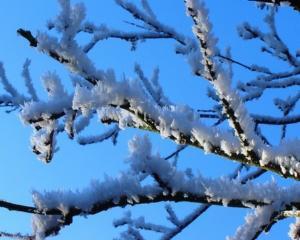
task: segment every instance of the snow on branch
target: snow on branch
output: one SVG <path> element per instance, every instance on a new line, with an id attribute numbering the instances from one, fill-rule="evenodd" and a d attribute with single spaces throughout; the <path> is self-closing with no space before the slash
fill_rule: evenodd
<path id="1" fill-rule="evenodd" d="M 249 207 L 254 208 L 272 205 L 276 202 L 285 203 L 285 211 L 294 206 L 298 206 L 298 201 L 300 194 L 298 184 L 287 189 L 279 187 L 276 183 L 272 182 L 265 184 L 254 184 L 249 182 L 242 184 L 238 181 L 227 178 L 213 179 L 207 179 L 199 175 L 194 177 L 186 176 L 186 172 L 177 170 L 167 161 L 161 158 L 158 154 L 153 155 L 150 140 L 146 137 L 136 137 L 129 143 L 130 157 L 126 160 L 130 166 L 129 172 L 136 174 L 127 174 L 125 171 L 119 178 L 114 178 L 106 177 L 104 182 L 93 181 L 89 187 L 81 191 L 57 191 L 40 193 L 34 192 L 33 197 L 36 207 L 39 211 L 55 209 L 61 212 L 62 216 L 35 215 L 33 224 L 35 229 L 34 235 L 42 238 L 48 234 L 54 234 L 53 229 L 58 230 L 62 227 L 71 223 L 73 216 L 95 214 L 115 206 L 133 205 L 145 203 L 165 201 L 185 201 L 214 204 L 235 207 Z M 139 228 L 149 228 L 156 231 L 165 232 L 166 229 L 157 225 L 146 224 L 143 220 L 134 221 L 127 217 L 120 220 L 115 223 L 116 225 L 132 223 Z M 138 177 L 140 173 L 147 174 L 153 177 L 154 184 L 143 185 Z"/>
<path id="2" fill-rule="evenodd" d="M 200 122 L 196 112 L 188 107 L 172 105 L 161 109 L 154 107 L 152 101 L 146 97 L 147 92 L 154 94 L 154 87 L 147 83 L 143 89 L 138 82 L 129 80 L 117 81 L 112 70 L 106 71 L 95 69 L 91 61 L 74 39 L 69 41 L 71 45 L 64 50 L 65 45 L 60 43 L 63 39 L 59 40 L 44 33 L 42 35 L 52 43 L 44 46 L 43 41 L 37 36 L 36 46 L 58 61 L 67 65 L 74 74 L 75 67 L 77 74 L 91 84 L 86 86 L 76 85 L 73 100 L 66 98 L 63 103 L 42 102 L 26 104 L 22 112 L 22 117 L 25 122 L 39 126 L 39 122 L 58 119 L 70 111 L 78 111 L 82 114 L 97 113 L 101 121 L 105 123 L 119 122 L 119 128 L 132 127 L 141 128 L 159 133 L 163 136 L 182 144 L 188 144 L 202 148 L 207 152 L 211 152 L 229 158 L 277 172 L 282 175 L 297 177 L 299 170 L 296 166 L 298 157 L 296 152 L 287 153 L 295 157 L 282 167 L 282 161 L 273 161 L 267 156 L 268 162 L 261 161 L 263 154 L 274 158 L 278 158 L 270 148 L 264 146 L 264 141 L 256 134 L 254 120 L 244 107 L 243 100 L 231 86 L 228 74 L 214 59 L 214 55 L 219 52 L 215 45 L 216 41 L 212 35 L 210 29 L 211 25 L 208 20 L 207 12 L 203 5 L 197 5 L 195 1 L 188 1 L 188 11 L 193 17 L 196 25 L 195 32 L 199 39 L 203 58 L 202 64 L 206 70 L 202 72 L 203 76 L 208 78 L 212 83 L 219 96 L 220 103 L 223 107 L 223 114 L 227 116 L 240 142 L 236 141 L 231 133 L 214 128 L 213 129 Z M 127 1 L 119 1 L 118 3 L 136 17 L 156 29 L 160 29 L 164 33 L 168 32 L 175 39 L 185 45 L 188 40 L 166 26 L 159 23 L 157 19 L 148 15 Z M 297 118 L 285 117 L 281 120 L 257 117 L 259 123 L 278 123 L 283 124 L 297 122 Z M 79 17 L 74 25 L 78 33 L 84 27 L 78 23 L 84 18 Z M 71 16 L 63 20 L 58 17 L 55 21 L 57 21 L 58 26 L 62 25 L 64 21 L 72 21 Z M 23 36 L 31 42 L 33 36 L 27 32 Z M 75 6 L 71 12 L 83 11 L 81 7 Z M 291 173 L 282 170 L 287 168 L 292 165 Z M 73 60 L 65 55 L 65 51 L 69 51 Z M 88 65 L 78 66 L 80 61 L 85 61 Z M 280 154 L 279 159 L 292 159 Z M 138 71 L 141 76 L 145 85 L 145 76 Z M 74 29 L 70 37 L 74 37 Z M 158 87 L 156 94 L 161 92 Z M 200 10 L 192 8 L 198 6 Z M 49 110 L 45 115 L 45 108 Z M 59 32 L 62 27 L 58 27 Z"/>
<path id="3" fill-rule="evenodd" d="M 279 203 L 268 206 L 258 207 L 257 207 L 254 212 L 246 216 L 245 220 L 246 222 L 243 226 L 239 227 L 236 232 L 234 237 L 228 237 L 225 239 L 230 240 L 243 240 L 256 239 L 260 234 L 269 224 L 273 217 L 274 213 L 276 214 L 280 209 L 280 205 L 276 206 Z"/>
<path id="4" fill-rule="evenodd" d="M 254 149 L 263 145 L 262 141 L 256 134 L 253 120 L 249 115 L 240 97 L 231 87 L 231 79 L 229 79 L 228 73 L 224 70 L 213 60 L 212 56 L 219 52 L 216 46 L 216 41 L 211 32 L 212 26 L 208 19 L 208 12 L 203 2 L 199 3 L 199 1 L 190 0 L 186 2 L 187 13 L 191 16 L 195 25 L 193 29 L 195 35 L 198 39 L 203 58 L 203 64 L 205 67 L 205 73 L 203 77 L 210 81 L 213 85 L 220 100 L 224 114 L 226 114 L 229 120 L 231 127 L 233 128 L 243 147 L 243 152 L 246 156 L 246 157 L 250 162 L 257 158 L 257 154 Z"/>
<path id="5" fill-rule="evenodd" d="M 280 36 L 276 26 L 275 9 L 271 8 L 264 20 L 270 30 L 266 33 L 246 22 L 237 31 L 244 40 L 259 39 L 264 45 L 262 50 L 279 60 L 289 64 L 289 70 L 277 72 L 272 67 L 246 63 L 238 60 L 228 51 L 223 55 L 217 46 L 217 39 L 213 36 L 208 10 L 203 1 L 185 0 L 186 12 L 192 19 L 194 37 L 186 36 L 167 24 L 162 23 L 147 0 L 142 0 L 140 6 L 128 0 L 116 0 L 117 4 L 129 13 L 136 22 L 128 22 L 136 30 L 126 31 L 114 29 L 105 24 L 95 24 L 86 20 L 85 4 L 71 4 L 71 0 L 59 0 L 60 12 L 54 19 L 48 22 L 48 31 L 39 31 L 35 37 L 29 30 L 19 29 L 18 33 L 29 42 L 30 46 L 67 67 L 72 76 L 73 89 L 66 90 L 64 82 L 55 72 L 47 72 L 41 79 L 47 95 L 46 100 L 38 96 L 29 71 L 30 60 L 24 62 L 22 74 L 29 97 L 22 95 L 8 79 L 2 63 L 0 63 L 0 81 L 5 92 L 0 98 L 0 106 L 12 109 L 20 109 L 21 120 L 34 129 L 31 138 L 32 151 L 45 163 L 50 162 L 58 149 L 57 135 L 64 131 L 70 139 L 75 139 L 82 145 L 97 143 L 110 138 L 115 145 L 120 130 L 130 127 L 155 133 L 178 144 L 176 151 L 164 158 L 152 151 L 152 145 L 148 137 L 135 137 L 129 143 L 130 156 L 126 160 L 130 168 L 116 177 L 106 177 L 104 181 L 93 181 L 87 188 L 80 191 L 50 191 L 33 193 L 34 207 L 26 206 L 0 201 L 0 207 L 33 214 L 33 236 L 0 232 L 0 236 L 30 239 L 39 239 L 58 234 L 63 227 L 71 224 L 75 216 L 93 215 L 115 207 L 160 202 L 190 202 L 203 204 L 180 220 L 172 207 L 167 204 L 166 211 L 173 228 L 148 222 L 143 217 L 136 219 L 129 214 L 115 221 L 115 226 L 127 225 L 128 229 L 121 235 L 121 239 L 144 239 L 140 230 L 149 230 L 163 234 L 162 239 L 171 239 L 190 224 L 211 206 L 216 205 L 252 209 L 252 213 L 246 217 L 246 223 L 239 228 L 231 239 L 254 239 L 284 217 L 298 216 L 300 207 L 300 184 L 282 187 L 274 181 L 262 183 L 250 182 L 269 170 L 282 176 L 300 180 L 300 152 L 298 139 L 288 139 L 286 130 L 289 124 L 300 124 L 300 116 L 297 109 L 300 97 L 299 91 L 287 97 L 274 98 L 273 103 L 283 115 L 279 116 L 251 113 L 246 102 L 258 100 L 269 90 L 298 90 L 300 69 L 299 54 L 294 54 Z M 122 79 L 118 79 L 113 69 L 106 70 L 95 64 L 89 53 L 100 41 L 113 38 L 128 41 L 134 51 L 137 43 L 146 40 L 172 39 L 176 43 L 175 52 L 186 59 L 193 75 L 207 80 L 211 85 L 208 95 L 214 102 L 214 106 L 202 107 L 209 110 L 196 110 L 187 105 L 172 103 L 159 82 L 160 78 L 158 68 L 154 70 L 151 77 L 147 77 L 139 62 L 134 66 L 135 78 L 124 75 Z M 206 178 L 191 169 L 181 170 L 170 158 L 175 157 L 189 145 L 202 149 L 206 154 L 212 154 L 242 163 L 228 177 Z M 84 130 L 89 126 L 94 117 L 104 124 L 114 124 L 101 134 L 89 136 L 84 134 Z M 269 140 L 261 129 L 264 125 L 279 125 L 282 130 L 279 145 Z M 251 80 L 244 80 L 235 87 L 233 63 L 256 76 Z M 290 236 L 295 239 L 299 236 L 298 221 L 291 227 Z M 259 167 L 251 170 L 242 176 L 242 171 L 250 166 Z M 88 41 L 79 39 L 77 34 L 86 34 Z M 272 1 L 270 5 L 280 5 L 284 1 Z M 298 10 L 297 3 L 291 0 L 290 5 Z M 211 126 L 211 119 L 217 121 Z M 230 125 L 224 127 L 226 120 Z"/>
<path id="6" fill-rule="evenodd" d="M 254 39 L 258 38 L 260 40 L 267 46 L 262 49 L 267 52 L 278 58 L 287 62 L 292 66 L 299 67 L 299 62 L 296 57 L 292 54 L 286 45 L 283 41 L 279 36 L 276 28 L 275 19 L 275 10 L 272 8 L 269 15 L 265 16 L 265 22 L 268 24 L 270 31 L 269 33 L 265 33 L 261 32 L 258 28 L 252 26 L 248 23 L 244 23 L 243 25 L 238 28 L 238 32 L 241 37 L 246 40 Z"/>

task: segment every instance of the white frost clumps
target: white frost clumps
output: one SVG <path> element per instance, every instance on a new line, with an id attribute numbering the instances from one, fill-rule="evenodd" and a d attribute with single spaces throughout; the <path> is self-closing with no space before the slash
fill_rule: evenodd
<path id="1" fill-rule="evenodd" d="M 118 105 L 122 105 L 127 96 L 130 96 L 131 91 L 130 85 L 125 82 L 121 83 L 107 82 L 99 82 L 91 89 L 77 85 L 75 89 L 75 92 L 73 100 L 73 109 L 77 110 L 81 110 L 83 113 L 87 113 L 92 110 L 99 109 L 104 106 L 111 104 Z"/>
<path id="2" fill-rule="evenodd" d="M 210 129 L 204 127 L 199 124 L 198 127 L 194 127 L 191 132 L 192 136 L 199 142 L 200 146 L 202 146 L 205 152 L 208 153 L 212 152 L 213 148 L 215 147 L 219 147 L 223 152 L 229 156 L 233 154 L 239 154 L 241 151 L 241 147 L 239 142 L 234 136 L 231 132 L 221 131 L 216 128 L 211 127 Z"/>
<path id="3" fill-rule="evenodd" d="M 59 99 L 64 98 L 68 95 L 64 89 L 64 88 L 58 75 L 55 73 L 47 72 L 49 73 L 44 74 L 44 76 L 42 78 L 44 87 L 48 94 L 50 99 Z"/>
<path id="4" fill-rule="evenodd" d="M 251 148 L 257 149 L 262 146 L 264 146 L 264 144 L 260 138 L 259 138 L 255 132 L 255 127 L 254 123 L 252 119 L 249 115 L 247 110 L 242 100 L 237 92 L 232 89 L 231 84 L 230 78 L 224 70 L 219 69 L 219 73 L 217 79 L 212 82 L 221 100 L 223 99 L 226 100 L 229 105 L 228 107 L 234 111 L 233 113 L 228 113 L 224 106 L 222 111 L 226 114 L 234 114 L 235 120 L 239 124 L 242 129 L 243 133 L 239 136 L 243 142 L 244 141 L 247 140 Z M 236 131 L 235 123 L 232 117 L 234 116 L 229 116 L 229 123 L 234 130 Z M 238 135 L 237 131 L 235 135 Z"/>
<path id="5" fill-rule="evenodd" d="M 295 223 L 290 224 L 290 230 L 288 234 L 291 239 L 294 240 L 299 240 L 300 238 L 300 218 L 296 218 L 296 219 Z"/>
<path id="6" fill-rule="evenodd" d="M 215 55 L 219 51 L 216 47 L 217 40 L 211 32 L 212 26 L 211 22 L 209 20 L 208 14 L 208 10 L 205 5 L 203 1 L 193 0 L 187 0 L 186 3 L 187 14 L 191 16 L 195 23 L 193 30 L 194 33 L 201 42 L 200 48 L 202 55 L 202 63 L 204 67 L 204 75 L 210 79 L 209 73 L 208 64 L 213 65 L 212 62 L 211 57 Z M 204 43 L 205 49 L 203 46 Z"/>
<path id="7" fill-rule="evenodd" d="M 299 140 L 295 139 L 295 140 L 282 141 L 279 146 L 272 146 L 274 147 L 266 146 L 262 146 L 258 151 L 261 157 L 259 162 L 261 166 L 264 166 L 271 162 L 274 163 L 280 167 L 283 175 L 287 173 L 288 172 L 292 175 L 296 177 L 298 177 L 300 173 L 300 161 Z"/>
<path id="8" fill-rule="evenodd" d="M 138 173 L 147 169 L 147 165 L 149 165 L 148 161 L 152 160 L 151 152 L 152 150 L 152 146 L 150 141 L 147 136 L 141 137 L 136 136 L 131 140 L 129 141 L 128 146 L 130 154 L 130 156 L 127 161 L 131 164 L 131 169 L 136 173 Z"/>
<path id="9" fill-rule="evenodd" d="M 73 39 L 77 33 L 79 28 L 80 28 L 81 24 L 84 19 L 86 14 L 85 11 L 85 7 L 83 3 L 79 3 L 72 6 L 71 7 L 70 0 L 59 0 L 62 10 L 54 23 L 54 25 L 57 31 L 62 33 L 63 35 L 62 39 L 61 40 L 61 45 L 67 47 L 68 47 L 69 43 L 69 41 Z"/>
<path id="10" fill-rule="evenodd" d="M 48 126 L 37 131 L 34 131 L 33 135 L 31 137 L 31 144 L 33 151 L 37 154 L 38 158 L 46 163 L 47 163 L 52 159 L 53 153 L 57 150 L 55 146 L 56 146 L 56 142 L 55 133 L 57 127 L 55 122 L 53 121 L 49 121 Z"/>
<path id="11" fill-rule="evenodd" d="M 35 240 L 44 240 L 46 236 L 45 237 L 45 232 L 53 227 L 57 227 L 55 226 L 59 225 L 61 216 L 57 216 L 55 215 L 51 216 L 39 215 L 33 215 L 32 218 L 32 225 L 33 233 L 35 236 Z"/>
<path id="12" fill-rule="evenodd" d="M 275 209 L 271 204 L 271 206 L 257 207 L 254 212 L 247 215 L 245 219 L 245 224 L 237 229 L 237 230 L 234 237 L 227 237 L 226 240 L 244 240 L 255 239 L 253 238 L 260 229 L 267 224 L 269 224 L 270 219 Z"/>

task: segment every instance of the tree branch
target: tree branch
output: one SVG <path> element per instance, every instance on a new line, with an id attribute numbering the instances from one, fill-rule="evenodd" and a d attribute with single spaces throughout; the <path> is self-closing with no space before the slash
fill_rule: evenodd
<path id="1" fill-rule="evenodd" d="M 260 3 L 264 3 L 273 4 L 276 6 L 281 6 L 286 4 L 287 2 L 289 6 L 293 7 L 294 10 L 299 11 L 300 11 L 300 2 L 297 0 L 249 0 L 247 1 L 252 1 Z"/>

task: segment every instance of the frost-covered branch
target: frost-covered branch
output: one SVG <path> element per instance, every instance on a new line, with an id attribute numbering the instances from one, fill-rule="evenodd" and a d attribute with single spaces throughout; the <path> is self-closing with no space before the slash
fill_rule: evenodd
<path id="1" fill-rule="evenodd" d="M 247 65 L 231 58 L 220 54 L 216 56 L 218 57 L 222 60 L 224 60 L 233 63 L 242 67 L 248 70 L 253 72 L 264 73 L 269 75 L 272 74 L 269 69 L 268 69 L 264 67 L 258 66 L 253 64 L 251 65 Z"/>
<path id="2" fill-rule="evenodd" d="M 73 216 L 95 214 L 117 206 L 122 206 L 165 201 L 179 202 L 180 201 L 189 202 L 208 203 L 214 205 L 225 205 L 231 207 L 255 207 L 271 205 L 278 201 L 285 203 L 285 210 L 289 210 L 300 207 L 298 200 L 300 195 L 298 184 L 287 189 L 280 187 L 273 182 L 266 184 L 253 184 L 249 182 L 242 184 L 237 180 L 232 180 L 228 178 L 212 179 L 207 179 L 200 176 L 186 176 L 185 172 L 177 170 L 167 161 L 163 159 L 158 155 L 152 155 L 151 150 L 151 145 L 147 137 L 141 138 L 136 137 L 129 144 L 131 153 L 127 162 L 129 162 L 131 175 L 125 173 L 118 178 L 108 178 L 103 182 L 93 182 L 90 187 L 80 192 L 65 192 L 59 191 L 40 193 L 36 192 L 34 195 L 34 201 L 37 209 L 41 211 L 46 208 L 49 211 L 59 211 L 63 214 L 63 218 L 59 216 L 59 221 L 50 216 L 35 215 L 34 219 L 35 233 L 41 236 L 54 233 L 52 229 L 57 230 L 63 226 L 72 223 Z M 141 173 L 156 176 L 153 184 L 143 185 L 137 176 Z M 159 178 L 167 187 L 155 181 Z"/>
<path id="3" fill-rule="evenodd" d="M 0 238 L 6 238 L 20 240 L 35 240 L 34 236 L 24 235 L 23 235 L 19 233 L 14 234 L 5 232 L 0 232 Z"/>
<path id="4" fill-rule="evenodd" d="M 238 28 L 238 32 L 241 38 L 246 40 L 255 39 L 259 39 L 267 46 L 262 49 L 267 52 L 280 59 L 287 62 L 294 67 L 299 67 L 299 62 L 296 57 L 292 54 L 287 46 L 279 36 L 277 32 L 275 21 L 275 9 L 272 8 L 269 15 L 265 16 L 265 21 L 269 27 L 270 32 L 266 33 L 261 32 L 258 28 L 252 26 L 248 23 L 244 23 L 243 25 Z"/>
<path id="5" fill-rule="evenodd" d="M 29 30 L 19 29 L 17 33 L 28 41 L 29 45 L 66 67 L 71 74 L 72 87 L 66 90 L 64 82 L 54 71 L 43 74 L 42 81 L 47 97 L 43 98 L 37 94 L 29 70 L 30 60 L 25 60 L 22 73 L 28 96 L 21 94 L 7 77 L 1 62 L 0 67 L 0 81 L 6 94 L 0 95 L 0 106 L 11 110 L 20 109 L 21 120 L 33 129 L 31 140 L 32 151 L 44 162 L 50 162 L 58 148 L 57 136 L 63 132 L 82 145 L 97 143 L 110 138 L 114 144 L 121 129 L 134 128 L 157 134 L 178 144 L 176 150 L 165 157 L 152 153 L 150 139 L 137 137 L 129 142 L 130 156 L 126 161 L 130 168 L 116 177 L 106 177 L 104 181 L 95 181 L 83 191 L 71 191 L 33 192 L 34 207 L 0 201 L 0 207 L 12 210 L 33 214 L 33 235 L 27 239 L 39 239 L 58 234 L 63 227 L 71 224 L 74 217 L 97 214 L 113 208 L 161 202 L 188 202 L 202 204 L 181 220 L 169 204 L 166 209 L 172 227 L 146 222 L 143 217 L 135 219 L 128 214 L 115 222 L 116 226 L 129 226 L 120 238 L 145 240 L 140 230 L 148 230 L 161 233 L 164 240 L 170 239 L 183 230 L 211 206 L 215 205 L 242 208 L 251 208 L 253 211 L 231 239 L 255 239 L 279 220 L 300 215 L 300 184 L 283 187 L 275 182 L 261 183 L 250 182 L 268 171 L 274 172 L 282 176 L 300 180 L 300 160 L 299 139 L 289 139 L 287 129 L 292 124 L 297 127 L 300 122 L 299 107 L 300 94 L 298 90 L 300 70 L 299 51 L 294 54 L 277 31 L 274 7 L 265 18 L 268 29 L 267 33 L 247 23 L 239 27 L 239 34 L 244 40 L 259 39 L 264 45 L 262 50 L 281 62 L 287 63 L 288 70 L 274 71 L 271 66 L 243 63 L 249 60 L 232 57 L 229 49 L 223 55 L 217 46 L 217 40 L 212 33 L 212 27 L 206 7 L 202 1 L 185 0 L 186 11 L 193 21 L 193 37 L 183 34 L 167 24 L 161 22 L 147 0 L 142 0 L 139 5 L 132 1 L 116 0 L 117 4 L 129 13 L 136 22 L 127 22 L 136 29 L 132 31 L 116 30 L 104 24 L 99 25 L 87 21 L 84 4 L 73 4 L 68 0 L 59 0 L 61 10 L 55 19 L 48 22 L 48 32 L 39 31 L 35 37 Z M 207 95 L 214 102 L 198 108 L 210 110 L 200 110 L 171 101 L 162 87 L 158 67 L 154 70 L 151 77 L 147 76 L 139 63 L 134 66 L 135 78 L 125 75 L 119 80 L 114 69 L 105 70 L 96 64 L 89 53 L 100 41 L 112 38 L 128 41 L 134 51 L 137 43 L 152 39 L 172 39 L 176 44 L 175 53 L 184 58 L 191 69 L 193 77 L 205 79 L 210 85 Z M 199 148 L 207 154 L 213 154 L 226 159 L 241 162 L 237 170 L 227 177 L 206 178 L 192 169 L 183 170 L 176 164 L 178 154 L 189 146 Z M 250 113 L 249 101 L 260 100 L 273 90 L 288 91 L 289 97 L 274 98 L 273 103 L 282 114 L 278 116 L 264 113 Z M 101 134 L 86 135 L 84 131 L 96 117 L 102 124 L 113 124 Z M 279 145 L 265 136 L 264 125 L 278 126 L 282 129 Z M 246 80 L 244 76 L 237 76 L 243 81 L 235 85 L 234 64 L 251 73 L 252 80 Z M 296 238 L 299 233 L 297 222 L 292 228 L 290 235 Z M 0 233 L 0 236 L 23 238 L 18 234 Z M 244 173 L 244 166 L 257 166 Z M 297 10 L 297 3 L 285 0 Z M 284 1 L 272 1 L 272 5 L 280 5 Z M 81 39 L 77 34 L 84 34 L 86 38 Z M 167 161 L 174 156 L 176 161 Z M 296 94 L 290 93 L 296 89 Z"/>
<path id="6" fill-rule="evenodd" d="M 226 133 L 223 133 L 216 129 L 212 131 L 205 126 L 198 123 L 197 117 L 192 117 L 193 121 L 181 119 L 177 122 L 170 119 L 178 119 L 175 115 L 189 116 L 194 115 L 192 108 L 184 110 L 178 106 L 160 109 L 155 108 L 149 99 L 145 99 L 145 92 L 137 83 L 117 82 L 112 71 L 105 72 L 101 70 L 96 70 L 87 56 L 84 56 L 84 64 L 82 69 L 78 57 L 86 54 L 77 45 L 70 53 L 59 56 L 64 51 L 64 47 L 57 39 L 53 39 L 45 34 L 37 37 L 37 46 L 42 52 L 46 52 L 60 62 L 62 62 L 94 86 L 76 87 L 73 100 L 65 103 L 63 109 L 71 109 L 85 113 L 97 110 L 101 121 L 106 123 L 117 122 L 121 128 L 128 126 L 150 130 L 183 144 L 188 144 L 199 147 L 207 151 L 229 158 L 277 172 L 283 175 L 296 177 L 298 171 L 294 166 L 292 172 L 282 171 L 290 164 L 296 166 L 298 160 L 289 160 L 289 164 L 282 166 L 282 161 L 271 160 L 269 156 L 277 158 L 273 153 L 268 154 L 268 164 L 261 165 L 262 153 L 269 152 L 254 131 L 254 121 L 245 109 L 240 98 L 226 82 L 226 72 L 216 65 L 213 53 L 214 42 L 205 37 L 208 31 L 199 27 L 199 36 L 205 61 L 203 74 L 212 81 L 220 97 L 225 115 L 229 118 L 236 133 L 241 142 L 242 146 Z M 42 120 L 39 104 L 33 104 L 23 110 L 25 122 L 34 123 Z M 139 19 L 147 20 L 153 28 L 160 26 L 155 20 L 136 9 L 133 4 L 121 1 L 124 6 L 132 12 L 136 12 Z M 46 115 L 50 120 L 58 118 L 66 114 L 59 108 Z M 195 24 L 203 24 L 199 18 L 197 10 L 191 10 L 191 14 L 195 17 Z M 281 122 L 267 117 L 265 120 L 259 119 L 260 123 Z M 154 96 L 153 89 L 146 84 L 147 91 Z M 98 102 L 99 93 L 104 96 L 110 96 Z M 287 118 L 282 122 L 297 122 L 298 120 Z M 77 24 L 76 32 L 82 27 Z M 53 42 L 50 49 L 48 41 Z M 55 106 L 52 102 L 47 108 Z M 295 152 L 288 155 L 298 156 Z M 278 156 L 281 158 L 288 158 L 285 156 Z M 31 111 L 27 112 L 30 108 L 35 110 Z M 43 109 L 48 105 L 43 104 Z M 113 94 L 107 95 L 108 91 Z"/>
<path id="7" fill-rule="evenodd" d="M 277 6 L 290 6 L 294 9 L 298 11 L 300 11 L 300 4 L 298 0 L 250 0 L 248 1 L 252 1 L 256 2 L 262 6 L 266 5 Z"/>
<path id="8" fill-rule="evenodd" d="M 77 139 L 77 140 L 80 145 L 84 145 L 96 143 L 101 142 L 108 139 L 112 139 L 113 143 L 116 144 L 116 140 L 120 130 L 120 128 L 116 125 L 107 131 L 99 135 L 89 136 L 79 136 Z"/>
<path id="9" fill-rule="evenodd" d="M 218 50 L 216 47 L 216 39 L 212 36 L 211 29 L 211 24 L 208 19 L 208 11 L 205 7 L 203 1 L 201 4 L 197 1 L 190 0 L 192 1 L 185 1 L 188 14 L 192 17 L 195 25 L 193 30 L 195 35 L 198 39 L 203 59 L 204 69 L 203 77 L 210 81 L 214 87 L 218 96 L 224 112 L 227 116 L 231 125 L 240 141 L 243 148 L 242 149 L 243 153 L 249 162 L 254 161 L 259 157 L 255 151 L 256 145 L 261 145 L 261 139 L 256 135 L 253 121 L 248 114 L 242 101 L 238 95 L 231 88 L 231 80 L 225 71 L 213 60 L 212 56 L 216 54 Z"/>
<path id="10" fill-rule="evenodd" d="M 171 205 L 169 205 L 169 204 L 165 206 L 166 212 L 167 210 L 168 215 L 167 219 L 175 226 L 171 228 L 164 228 L 163 234 L 160 239 L 163 240 L 170 240 L 181 232 L 186 228 L 193 222 L 198 218 L 205 212 L 213 205 L 207 204 L 202 204 L 181 220 L 179 220 Z M 260 176 L 264 171 L 259 170 L 249 174 L 248 174 L 241 179 L 240 179 L 242 184 L 243 184 Z M 245 165 L 241 164 L 228 176 L 231 179 L 236 179 L 240 174 L 244 166 Z M 130 225 L 130 227 L 134 227 L 138 230 L 139 230 L 140 226 L 132 226 L 130 221 L 125 223 L 125 222 L 121 220 L 122 223 Z M 147 230 L 154 231 L 156 230 L 149 229 Z"/>

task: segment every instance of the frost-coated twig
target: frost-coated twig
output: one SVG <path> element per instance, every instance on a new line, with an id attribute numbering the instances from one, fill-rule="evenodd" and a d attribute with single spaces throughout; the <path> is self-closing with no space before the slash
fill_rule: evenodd
<path id="1" fill-rule="evenodd" d="M 114 144 L 116 143 L 116 138 L 119 133 L 120 129 L 117 125 L 115 126 L 103 133 L 99 135 L 89 136 L 80 136 L 77 138 L 77 142 L 81 145 L 84 145 L 98 143 L 108 139 L 112 139 Z"/>
<path id="2" fill-rule="evenodd" d="M 294 96 L 293 97 L 289 96 L 286 100 L 284 100 L 277 98 L 274 99 L 274 103 L 282 112 L 284 117 L 288 116 L 294 109 L 296 105 L 300 98 L 300 92 L 299 92 Z M 287 125 L 283 125 L 282 128 L 281 135 L 281 139 L 283 139 L 286 137 L 286 133 Z"/>
<path id="3" fill-rule="evenodd" d="M 208 19 L 208 11 L 203 3 L 199 3 L 192 0 L 185 0 L 186 8 L 188 13 L 194 21 L 194 33 L 199 41 L 199 47 L 201 50 L 204 66 L 204 73 L 203 77 L 210 81 L 214 87 L 219 98 L 223 111 L 227 116 L 230 122 L 231 127 L 234 129 L 236 135 L 240 140 L 246 159 L 250 162 L 257 159 L 257 154 L 254 149 L 256 144 L 261 144 L 260 140 L 255 134 L 253 121 L 247 112 L 240 98 L 231 88 L 231 81 L 221 67 L 216 64 L 212 57 L 214 55 L 218 52 L 215 43 L 216 41 L 211 32 L 211 24 Z M 255 143 L 253 145 L 249 142 Z"/>
<path id="4" fill-rule="evenodd" d="M 182 44 L 185 45 L 185 37 L 174 29 L 158 21 L 153 15 L 149 15 L 147 11 L 145 12 L 142 11 L 129 1 L 125 0 L 115 0 L 117 4 L 134 16 L 136 19 L 141 20 L 144 24 L 145 22 L 145 27 L 148 27 L 148 29 L 153 30 L 164 33 L 175 39 Z"/>
<path id="5" fill-rule="evenodd" d="M 269 72 L 271 71 L 267 69 L 266 68 L 255 65 L 247 65 L 231 58 L 230 57 L 219 54 L 220 55 L 216 55 L 216 57 L 220 57 L 219 58 L 230 62 L 238 65 L 250 71 L 255 72 L 264 73 L 269 75 L 273 73 Z"/>
<path id="6" fill-rule="evenodd" d="M 240 37 L 246 40 L 255 39 L 257 38 L 267 45 L 263 48 L 265 49 L 275 57 L 284 61 L 288 62 L 291 66 L 295 67 L 299 67 L 299 62 L 296 57 L 292 54 L 290 52 L 288 48 L 278 35 L 277 33 L 276 24 L 274 23 L 275 19 L 275 10 L 271 8 L 270 14 L 266 16 L 265 21 L 269 26 L 270 32 L 271 33 L 265 33 L 261 32 L 258 28 L 252 26 L 248 23 L 245 23 L 241 26 L 240 26 L 238 30 Z"/>
<path id="7" fill-rule="evenodd" d="M 14 234 L 5 232 L 0 232 L 0 238 L 6 238 L 20 240 L 35 240 L 34 236 L 27 235 L 23 235 L 19 233 Z"/>
<path id="8" fill-rule="evenodd" d="M 300 11 L 300 4 L 298 0 L 247 0 L 249 1 L 258 2 L 256 3 L 265 4 L 279 6 L 285 6 L 285 5 L 293 7 L 295 10 Z"/>
<path id="9" fill-rule="evenodd" d="M 169 160 L 170 158 L 175 157 L 182 151 L 187 148 L 187 145 L 181 145 L 183 146 L 178 146 L 178 148 L 173 152 L 167 156 L 166 155 L 165 160 Z"/>

